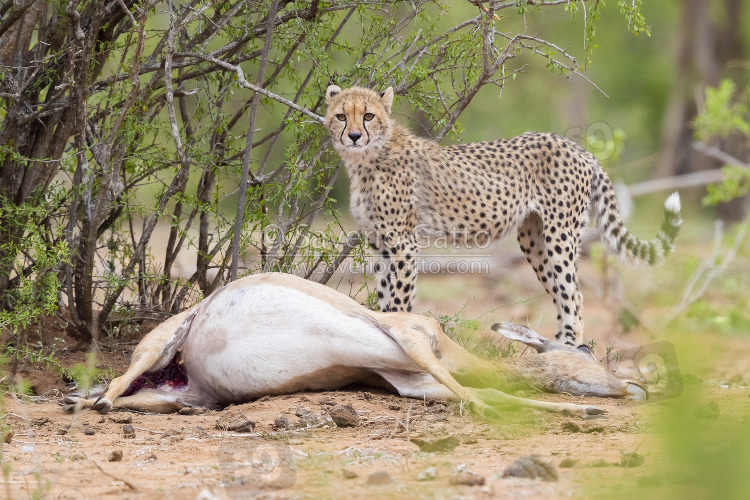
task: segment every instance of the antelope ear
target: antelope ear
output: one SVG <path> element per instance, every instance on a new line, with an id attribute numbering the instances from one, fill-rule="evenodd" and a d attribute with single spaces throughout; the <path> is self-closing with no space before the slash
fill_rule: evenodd
<path id="1" fill-rule="evenodd" d="M 339 94 L 342 90 L 339 86 L 335 85 L 331 85 L 327 88 L 326 93 L 326 103 L 330 103 L 331 98 Z"/>
<path id="2" fill-rule="evenodd" d="M 393 101 L 394 97 L 394 92 L 392 87 L 388 87 L 385 91 L 381 93 L 381 102 L 386 110 L 386 112 L 390 114 Z"/>
<path id="3" fill-rule="evenodd" d="M 492 325 L 491 329 L 501 334 L 509 339 L 519 341 L 530 347 L 534 348 L 538 352 L 543 352 L 554 349 L 558 345 L 550 341 L 535 331 L 525 326 L 512 323 L 503 322 Z"/>

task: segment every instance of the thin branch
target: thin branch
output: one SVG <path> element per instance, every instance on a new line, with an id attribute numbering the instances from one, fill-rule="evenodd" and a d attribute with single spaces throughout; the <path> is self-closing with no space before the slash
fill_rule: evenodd
<path id="1" fill-rule="evenodd" d="M 116 0 L 118 4 L 122 9 L 129 19 L 133 27 L 137 26 L 137 22 L 136 22 L 135 18 L 126 5 L 125 6 L 124 0 Z"/>
<path id="2" fill-rule="evenodd" d="M 322 284 L 326 284 L 330 279 L 341 264 L 348 256 L 353 249 L 362 241 L 362 235 L 360 232 L 356 232 L 348 237 L 342 249 L 342 250 L 332 264 L 327 267 L 322 277 L 317 281 Z"/>
<path id="3" fill-rule="evenodd" d="M 247 81 L 242 70 L 239 65 L 233 65 L 227 62 L 206 54 L 194 53 L 184 53 L 185 56 L 197 58 L 212 62 L 218 66 L 227 69 L 236 73 L 239 82 L 241 86 L 263 95 L 279 102 L 301 113 L 306 115 L 321 124 L 325 123 L 324 118 L 307 109 L 300 106 L 291 101 Z"/>
<path id="4" fill-rule="evenodd" d="M 243 160 L 237 213 L 235 221 L 232 248 L 232 258 L 230 266 L 230 281 L 235 281 L 237 278 L 240 255 L 240 247 L 241 233 L 244 221 L 244 213 L 250 162 L 258 107 L 260 100 L 260 95 L 257 91 L 253 96 L 250 113 L 246 148 Z M 259 85 L 263 85 L 273 34 L 274 24 L 279 3 L 279 0 L 273 0 L 271 5 L 267 23 L 266 39 L 261 58 L 257 79 Z"/>
<path id="5" fill-rule="evenodd" d="M 695 141 L 691 145 L 693 149 L 705 155 L 732 166 L 738 166 L 746 168 L 750 168 L 750 164 L 746 163 L 723 151 L 718 148 L 711 146 L 699 141 Z"/>

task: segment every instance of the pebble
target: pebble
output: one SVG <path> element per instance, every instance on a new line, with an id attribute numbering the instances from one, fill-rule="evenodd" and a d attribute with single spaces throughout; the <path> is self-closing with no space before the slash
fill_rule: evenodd
<path id="1" fill-rule="evenodd" d="M 454 436 L 449 436 L 438 439 L 426 440 L 418 438 L 414 438 L 410 439 L 411 442 L 417 445 L 422 452 L 451 452 L 460 444 L 460 440 Z"/>
<path id="2" fill-rule="evenodd" d="M 250 420 L 242 411 L 234 409 L 223 410 L 221 415 L 218 419 L 215 425 L 216 429 L 225 431 L 238 432 L 253 432 L 255 427 L 256 423 Z"/>
<path id="3" fill-rule="evenodd" d="M 285 430 L 291 428 L 291 424 L 286 416 L 280 415 L 277 416 L 272 425 L 272 428 L 277 431 L 281 430 Z"/>
<path id="4" fill-rule="evenodd" d="M 465 464 L 460 464 L 449 478 L 449 483 L 453 485 L 480 486 L 485 484 L 485 477 L 467 469 Z"/>
<path id="5" fill-rule="evenodd" d="M 338 405 L 331 407 L 327 412 L 335 424 L 339 427 L 355 427 L 359 426 L 359 420 L 358 415 L 351 405 Z"/>
<path id="6" fill-rule="evenodd" d="M 579 462 L 579 460 L 568 457 L 562 460 L 559 465 L 560 468 L 571 468 Z"/>
<path id="7" fill-rule="evenodd" d="M 120 462 L 122 459 L 123 455 L 123 451 L 121 450 L 114 450 L 109 454 L 108 461 L 111 462 Z"/>
<path id="8" fill-rule="evenodd" d="M 435 467 L 429 467 L 418 475 L 418 480 L 421 481 L 430 481 L 435 480 L 437 476 L 437 472 Z"/>
<path id="9" fill-rule="evenodd" d="M 125 439 L 126 438 L 132 439 L 136 437 L 135 429 L 134 429 L 132 425 L 128 424 L 122 426 L 122 428 Z"/>
<path id="10" fill-rule="evenodd" d="M 321 415 L 313 413 L 303 406 L 300 406 L 295 413 L 299 420 L 299 427 L 303 428 L 315 426 L 323 423 L 324 419 Z"/>
<path id="11" fill-rule="evenodd" d="M 346 479 L 354 479 L 360 476 L 355 472 L 349 469 L 343 469 L 342 472 L 342 476 Z"/>
<path id="12" fill-rule="evenodd" d="M 393 480 L 391 476 L 387 471 L 383 470 L 384 471 L 380 471 L 372 473 L 368 476 L 366 483 L 367 486 L 379 486 L 392 484 Z"/>
<path id="13" fill-rule="evenodd" d="M 641 466 L 645 461 L 644 457 L 638 453 L 632 452 L 621 452 L 621 461 L 620 463 L 621 467 L 629 468 L 633 468 Z"/>
<path id="14" fill-rule="evenodd" d="M 512 477 L 535 479 L 541 479 L 545 481 L 558 481 L 558 474 L 554 466 L 537 455 L 530 455 L 518 459 L 505 469 L 502 475 L 503 478 Z"/>
<path id="15" fill-rule="evenodd" d="M 110 416 L 110 420 L 115 423 L 122 424 L 128 424 L 132 423 L 132 415 L 129 413 L 115 413 Z"/>
<path id="16" fill-rule="evenodd" d="M 181 415 L 192 416 L 197 415 L 201 415 L 208 412 L 207 408 L 201 407 L 183 407 L 177 412 Z"/>

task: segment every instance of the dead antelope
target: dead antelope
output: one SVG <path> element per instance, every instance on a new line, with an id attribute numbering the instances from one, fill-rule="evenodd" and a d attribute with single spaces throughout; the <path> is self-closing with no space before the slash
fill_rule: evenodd
<path id="1" fill-rule="evenodd" d="M 526 343 L 539 354 L 492 361 L 480 359 L 453 342 L 442 330 L 437 320 L 412 313 L 383 313 L 370 311 L 350 298 L 330 288 L 289 274 L 272 273 L 249 276 L 226 286 L 192 308 L 169 319 L 147 334 L 136 348 L 126 374 L 114 379 L 99 399 L 65 398 L 66 411 L 89 407 L 104 413 L 114 408 L 166 413 L 194 406 L 218 408 L 234 403 L 244 403 L 266 395 L 275 395 L 307 390 L 335 390 L 355 382 L 390 389 L 405 397 L 440 399 L 460 398 L 481 414 L 492 415 L 495 407 L 511 404 L 584 416 L 603 413 L 595 407 L 518 398 L 499 391 L 511 380 L 521 380 L 539 389 L 570 394 L 645 399 L 648 395 L 640 382 L 619 377 L 605 370 L 588 352 L 550 341 L 520 325 L 502 324 L 496 328 L 503 336 Z M 150 374 L 152 388 L 144 388 L 142 374 Z"/>

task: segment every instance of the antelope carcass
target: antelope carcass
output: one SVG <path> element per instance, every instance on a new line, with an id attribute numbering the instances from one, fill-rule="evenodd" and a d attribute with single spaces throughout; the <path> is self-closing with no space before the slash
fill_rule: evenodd
<path id="1" fill-rule="evenodd" d="M 235 403 L 245 403 L 260 397 L 309 390 L 334 390 L 353 383 L 385 387 L 405 397 L 444 399 L 459 398 L 482 414 L 494 414 L 498 406 L 511 404 L 588 416 L 602 412 L 591 406 L 530 400 L 508 395 L 500 390 L 511 380 L 520 380 L 543 390 L 573 394 L 646 399 L 647 393 L 639 382 L 616 376 L 603 368 L 588 352 L 553 342 L 520 325 L 504 324 L 495 327 L 502 335 L 533 347 L 539 354 L 512 359 L 484 360 L 469 353 L 444 334 L 437 320 L 416 314 L 373 312 L 333 289 L 292 275 L 271 273 L 249 276 L 225 286 L 194 307 L 166 321 L 145 336 L 133 353 L 131 365 L 124 375 L 114 379 L 98 399 L 66 397 L 65 409 L 90 408 L 106 413 L 113 408 L 165 413 L 195 406 L 218 408 Z"/>

